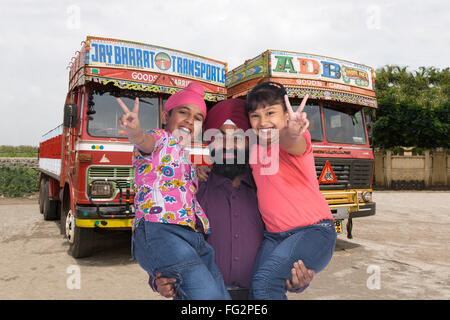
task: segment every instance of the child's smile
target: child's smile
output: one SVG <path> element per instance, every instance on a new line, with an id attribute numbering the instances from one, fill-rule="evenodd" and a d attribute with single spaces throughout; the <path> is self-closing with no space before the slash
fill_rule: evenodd
<path id="1" fill-rule="evenodd" d="M 288 124 L 288 115 L 281 104 L 276 104 L 264 107 L 260 107 L 253 111 L 249 113 L 249 116 L 251 127 L 255 130 L 258 137 L 264 141 L 271 142 L 273 137 Z"/>
<path id="2" fill-rule="evenodd" d="M 174 108 L 168 113 L 164 113 L 162 123 L 166 126 L 166 130 L 170 132 L 176 136 L 182 137 L 185 142 L 191 138 L 194 137 L 200 133 L 204 117 L 202 110 L 197 105 L 191 104 L 185 104 Z"/>

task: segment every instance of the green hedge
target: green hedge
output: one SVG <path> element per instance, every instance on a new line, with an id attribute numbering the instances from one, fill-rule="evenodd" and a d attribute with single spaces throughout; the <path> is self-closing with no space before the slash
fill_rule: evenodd
<path id="1" fill-rule="evenodd" d="M 1 145 L 0 148 L 0 157 L 37 157 L 38 155 L 38 147 L 28 146 L 23 145 L 19 146 Z"/>
<path id="2" fill-rule="evenodd" d="M 376 78 L 375 83 L 378 105 L 376 112 L 376 119 L 373 129 L 373 146 L 381 148 L 390 149 L 397 147 L 413 147 L 429 149 L 439 147 L 450 148 L 450 123 L 449 119 L 450 109 L 450 68 L 440 69 L 433 67 L 419 67 L 418 70 L 408 71 L 406 67 L 388 65 L 376 70 Z"/>
<path id="3" fill-rule="evenodd" d="M 448 115 L 450 112 L 450 103 L 431 109 L 425 108 L 412 102 L 407 101 L 401 102 L 396 102 L 386 99 L 378 101 L 377 119 L 373 127 L 373 136 L 374 146 L 389 149 L 399 146 L 407 147 L 432 148 L 442 147 L 445 148 L 450 148 L 450 124 L 448 120 Z"/>
<path id="4" fill-rule="evenodd" d="M 39 176 L 37 171 L 33 169 L 24 167 L 4 167 L 0 169 L 0 195 L 7 197 L 22 197 L 38 191 L 39 191 Z"/>

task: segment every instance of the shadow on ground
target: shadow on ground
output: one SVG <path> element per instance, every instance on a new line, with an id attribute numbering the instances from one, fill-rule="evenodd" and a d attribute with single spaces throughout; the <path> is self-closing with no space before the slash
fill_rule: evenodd
<path id="1" fill-rule="evenodd" d="M 349 250 L 361 247 L 361 245 L 347 240 L 337 238 L 336 244 L 335 251 L 342 251 Z"/>

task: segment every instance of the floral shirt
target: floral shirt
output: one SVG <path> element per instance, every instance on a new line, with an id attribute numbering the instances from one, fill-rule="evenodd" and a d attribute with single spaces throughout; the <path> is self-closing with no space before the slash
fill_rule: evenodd
<path id="1" fill-rule="evenodd" d="M 194 168 L 186 152 L 180 144 L 177 138 L 173 137 L 168 131 L 160 129 L 155 129 L 147 131 L 155 138 L 154 151 L 148 155 L 142 155 L 138 149 L 134 146 L 132 162 L 135 169 L 135 175 L 136 191 L 134 201 L 136 214 L 131 226 L 136 226 L 141 219 L 152 222 L 176 224 L 188 226 L 196 230 L 196 219 L 200 219 L 204 234 L 209 232 L 209 222 L 204 212 L 198 203 L 195 195 L 197 191 L 197 179 Z"/>

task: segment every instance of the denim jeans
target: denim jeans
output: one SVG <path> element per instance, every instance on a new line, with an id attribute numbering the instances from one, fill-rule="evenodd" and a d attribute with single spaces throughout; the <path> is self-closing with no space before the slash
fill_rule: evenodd
<path id="1" fill-rule="evenodd" d="M 250 298 L 258 300 L 287 300 L 285 281 L 287 279 L 291 279 L 291 270 L 295 261 L 302 260 L 306 268 L 314 270 L 316 274 L 325 268 L 330 261 L 333 254 L 336 242 L 336 234 L 333 220 L 324 220 L 316 224 L 297 228 L 287 231 L 279 233 L 264 232 L 264 239 L 257 256 L 255 263 L 251 287 Z"/>
<path id="2" fill-rule="evenodd" d="M 210 245 L 205 241 L 203 234 L 194 231 L 189 228 L 173 224 L 155 223 L 145 221 L 141 221 L 133 232 L 132 240 L 133 242 L 133 253 L 140 266 L 154 277 L 156 272 L 161 272 L 163 277 L 174 278 L 177 280 L 175 286 L 179 294 L 176 299 L 191 300 L 229 300 L 230 297 L 224 284 L 223 278 L 219 270 L 214 261 L 214 251 Z"/>

